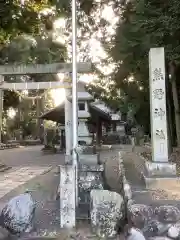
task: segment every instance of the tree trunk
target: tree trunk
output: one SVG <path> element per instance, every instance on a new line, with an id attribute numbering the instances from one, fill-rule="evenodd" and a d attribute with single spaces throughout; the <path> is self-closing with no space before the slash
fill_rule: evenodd
<path id="1" fill-rule="evenodd" d="M 175 116 L 176 128 L 177 144 L 178 147 L 180 147 L 180 111 L 178 99 L 177 88 L 176 83 L 176 79 L 174 79 L 176 78 L 172 79 L 172 86 L 173 100 L 175 112 Z"/>
<path id="2" fill-rule="evenodd" d="M 177 141 L 177 147 L 180 147 L 180 109 L 178 99 L 177 89 L 176 80 L 176 67 L 174 63 L 172 63 L 174 62 L 170 63 L 170 71 L 171 77 L 172 91 L 173 99 L 175 114 L 176 131 Z"/>
<path id="3" fill-rule="evenodd" d="M 169 86 L 170 86 L 169 82 L 167 81 L 166 82 L 166 91 L 167 95 L 166 93 L 167 107 L 167 124 L 168 130 L 167 128 L 168 136 L 168 155 L 170 156 L 172 154 L 173 148 L 173 128 L 172 115 L 172 111 L 171 98 L 170 100 L 171 95 Z M 168 76 L 166 74 L 166 79 L 168 80 Z"/>

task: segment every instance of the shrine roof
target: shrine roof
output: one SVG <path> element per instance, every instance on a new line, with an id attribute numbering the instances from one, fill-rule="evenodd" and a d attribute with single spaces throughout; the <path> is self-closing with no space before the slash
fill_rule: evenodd
<path id="1" fill-rule="evenodd" d="M 41 119 L 55 121 L 53 122 L 63 123 L 64 125 L 65 121 L 65 113 L 64 115 L 65 102 L 62 102 L 61 104 L 56 107 L 52 109 L 40 116 Z M 105 121 L 110 121 L 111 119 L 111 115 L 110 117 L 109 113 L 104 112 L 104 111 L 93 104 L 90 103 L 89 106 L 89 111 L 91 115 L 91 117 L 95 119 L 96 120 L 98 118 Z"/>

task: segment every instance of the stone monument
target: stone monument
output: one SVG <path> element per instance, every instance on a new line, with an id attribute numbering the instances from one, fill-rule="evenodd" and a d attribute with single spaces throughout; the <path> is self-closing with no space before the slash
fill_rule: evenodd
<path id="1" fill-rule="evenodd" d="M 151 122 L 151 132 L 152 154 L 152 161 L 147 162 L 145 163 L 146 167 L 145 180 L 148 184 L 162 178 L 170 178 L 176 176 L 176 165 L 168 162 L 168 143 L 167 128 L 166 105 L 166 98 L 165 75 L 165 63 L 164 48 L 162 47 L 160 48 L 151 48 L 149 54 L 149 73 L 150 95 L 150 100 Z"/>

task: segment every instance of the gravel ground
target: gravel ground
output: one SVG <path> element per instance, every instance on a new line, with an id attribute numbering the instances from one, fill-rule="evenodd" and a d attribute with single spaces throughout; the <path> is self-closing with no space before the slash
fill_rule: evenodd
<path id="1" fill-rule="evenodd" d="M 54 168 L 49 172 L 43 175 L 38 176 L 10 192 L 0 199 L 0 207 L 2 208 L 5 203 L 12 197 L 24 192 L 27 189 L 32 191 L 32 198 L 36 201 L 37 205 L 36 213 L 35 218 L 35 230 L 30 235 L 28 234 L 24 235 L 24 237 L 35 236 L 58 236 L 58 239 L 69 239 L 67 231 L 60 230 L 60 222 L 59 215 L 60 217 L 59 208 L 59 201 L 55 200 L 56 191 L 58 187 L 59 181 L 59 176 L 57 173 L 57 169 Z M 109 186 L 111 186 L 114 190 L 118 189 L 117 177 L 118 171 L 117 172 L 118 166 L 118 161 L 112 156 L 117 156 L 118 149 L 113 150 L 101 152 L 101 162 L 106 162 L 106 178 Z M 76 239 L 85 239 L 87 238 L 98 239 L 91 235 L 90 226 L 85 222 L 79 222 L 77 225 L 77 230 L 72 234 L 78 235 Z M 118 239 L 123 239 L 123 237 L 118 236 Z M 86 238 L 83 237 L 86 236 Z"/>
<path id="2" fill-rule="evenodd" d="M 35 231 L 32 235 L 46 235 L 51 232 L 56 232 L 59 228 L 59 202 L 55 200 L 55 195 L 59 182 L 59 176 L 60 175 L 56 174 L 56 169 L 54 169 L 49 172 L 43 175 L 41 175 L 33 179 L 17 188 L 6 195 L 0 200 L 1 207 L 10 199 L 14 196 L 16 196 L 21 193 L 28 189 L 28 190 L 32 191 L 32 196 L 34 200 L 35 200 L 37 205 L 35 219 L 35 227 L 36 227 Z"/>

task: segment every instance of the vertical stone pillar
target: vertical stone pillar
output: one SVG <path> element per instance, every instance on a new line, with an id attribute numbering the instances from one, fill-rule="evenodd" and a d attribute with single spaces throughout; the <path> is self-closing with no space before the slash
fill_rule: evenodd
<path id="1" fill-rule="evenodd" d="M 0 89 L 0 144 L 2 141 L 2 133 L 3 119 L 3 103 L 4 93 L 3 89 Z M 2 75 L 0 75 L 0 82 L 1 84 L 4 80 L 4 76 Z"/>
<path id="2" fill-rule="evenodd" d="M 69 96 L 71 96 L 72 92 L 71 93 L 71 89 L 65 89 L 66 98 L 65 99 L 65 131 L 66 147 L 66 157 L 67 161 L 69 161 L 72 149 L 72 103 L 70 99 L 69 100 Z"/>
<path id="3" fill-rule="evenodd" d="M 153 48 L 150 50 L 149 57 L 149 63 L 150 85 L 150 97 L 151 109 L 150 107 L 151 113 L 151 130 L 152 150 L 152 160 L 155 162 L 168 162 L 168 150 L 167 127 L 166 104 L 166 98 L 165 75 L 165 67 L 164 48 Z"/>
<path id="4" fill-rule="evenodd" d="M 60 166 L 60 184 L 59 188 L 60 200 L 60 224 L 61 228 L 74 228 L 76 223 L 76 203 L 75 199 L 76 195 L 75 188 L 75 179 L 76 171 L 74 166 L 72 165 L 66 165 L 64 166 Z"/>
<path id="5" fill-rule="evenodd" d="M 169 177 L 176 174 L 176 165 L 168 163 L 168 143 L 167 128 L 166 105 L 166 97 L 165 74 L 165 63 L 164 48 L 151 48 L 149 54 L 149 73 L 150 95 L 150 101 L 151 123 L 151 133 L 152 155 L 152 162 L 146 162 L 146 166 L 148 175 L 148 177 L 165 177 L 165 176 Z"/>

